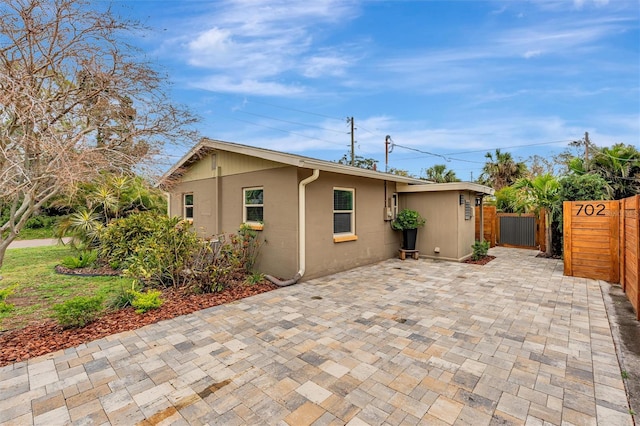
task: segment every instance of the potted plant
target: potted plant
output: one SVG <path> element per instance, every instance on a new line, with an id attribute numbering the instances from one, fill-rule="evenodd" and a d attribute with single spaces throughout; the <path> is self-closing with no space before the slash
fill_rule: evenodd
<path id="1" fill-rule="evenodd" d="M 417 211 L 409 209 L 403 209 L 392 222 L 391 225 L 394 230 L 401 230 L 403 233 L 403 239 L 402 248 L 405 250 L 415 250 L 417 235 L 417 229 L 425 225 L 425 220 Z"/>

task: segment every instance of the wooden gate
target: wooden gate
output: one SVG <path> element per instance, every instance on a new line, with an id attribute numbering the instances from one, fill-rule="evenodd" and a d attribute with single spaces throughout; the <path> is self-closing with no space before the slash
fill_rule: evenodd
<path id="1" fill-rule="evenodd" d="M 599 279 L 615 283 L 619 282 L 620 274 L 619 269 L 619 224 L 620 220 L 619 211 L 620 201 L 580 201 L 563 203 L 564 265 L 564 275 Z"/>
<path id="2" fill-rule="evenodd" d="M 514 214 L 500 213 L 498 216 L 498 245 L 504 246 L 521 247 L 533 247 L 537 248 L 536 235 L 536 218 L 534 214 Z"/>
<path id="3" fill-rule="evenodd" d="M 631 302 L 636 312 L 636 318 L 640 320 L 640 293 L 638 276 L 640 272 L 640 262 L 639 258 L 640 244 L 640 194 L 620 201 L 620 283 L 628 298 Z"/>

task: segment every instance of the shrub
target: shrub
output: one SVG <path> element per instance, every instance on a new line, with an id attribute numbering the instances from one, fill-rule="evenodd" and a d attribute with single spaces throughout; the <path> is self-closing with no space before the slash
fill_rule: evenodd
<path id="1" fill-rule="evenodd" d="M 189 260 L 200 246 L 202 241 L 193 230 L 191 224 L 176 218 L 158 216 L 155 229 L 139 242 L 128 262 L 128 267 L 125 271 L 125 275 L 129 276 L 149 285 L 173 286 L 175 287 L 184 284 L 185 278 L 184 269 Z"/>
<path id="2" fill-rule="evenodd" d="M 112 266 L 126 267 L 135 253 L 145 244 L 145 240 L 152 236 L 159 228 L 163 220 L 167 220 L 166 216 L 162 216 L 152 213 L 140 213 L 131 215 L 125 218 L 112 221 L 109 225 L 102 229 L 99 236 L 100 251 L 100 258 L 104 260 Z"/>
<path id="3" fill-rule="evenodd" d="M 162 292 L 158 290 L 148 290 L 145 294 L 134 290 L 129 291 L 133 295 L 133 299 L 131 305 L 136 308 L 135 312 L 139 314 L 145 313 L 150 310 L 159 308 L 163 303 L 163 301 L 160 297 Z"/>
<path id="4" fill-rule="evenodd" d="M 54 305 L 53 308 L 55 313 L 54 315 L 57 320 L 64 328 L 83 327 L 93 321 L 97 318 L 102 309 L 102 298 L 98 296 L 91 297 L 79 296 L 60 304 Z"/>
<path id="5" fill-rule="evenodd" d="M 245 282 L 249 285 L 254 285 L 259 283 L 263 281 L 265 278 L 264 274 L 255 272 L 250 274 L 246 277 Z"/>
<path id="6" fill-rule="evenodd" d="M 190 284 L 199 292 L 209 293 L 222 291 L 228 284 L 236 280 L 241 281 L 254 267 L 262 242 L 258 238 L 258 233 L 243 224 L 237 234 L 221 234 L 212 241 L 201 243 L 200 247 L 189 260 L 189 262 L 184 271 Z"/>
<path id="7" fill-rule="evenodd" d="M 122 309 L 132 305 L 133 300 L 135 296 L 136 290 L 136 280 L 133 280 L 132 283 L 131 288 L 125 288 L 123 285 L 117 292 L 114 297 L 110 300 L 108 304 L 109 308 L 116 309 Z"/>
<path id="8" fill-rule="evenodd" d="M 0 313 L 6 313 L 12 311 L 14 307 L 14 305 L 7 302 L 6 303 L 6 299 L 10 296 L 14 294 L 15 286 L 11 286 L 11 287 L 0 289 Z"/>
<path id="9" fill-rule="evenodd" d="M 473 249 L 472 259 L 475 260 L 479 260 L 487 256 L 490 245 L 489 241 L 485 240 L 484 241 L 480 241 L 476 240 L 474 244 L 470 247 Z"/>
<path id="10" fill-rule="evenodd" d="M 82 251 L 76 256 L 67 256 L 62 259 L 61 264 L 67 268 L 71 269 L 75 269 L 88 267 L 94 265 L 97 259 L 98 253 L 94 249 L 89 251 Z"/>

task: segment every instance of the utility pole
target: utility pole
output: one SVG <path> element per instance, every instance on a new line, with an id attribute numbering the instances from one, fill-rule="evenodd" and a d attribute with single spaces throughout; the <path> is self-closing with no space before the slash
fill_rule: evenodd
<path id="1" fill-rule="evenodd" d="M 351 127 L 351 166 L 355 166 L 355 149 L 354 128 L 354 119 L 355 118 L 351 117 L 347 119 L 350 123 Z"/>
<path id="2" fill-rule="evenodd" d="M 588 153 L 589 143 L 589 136 L 588 132 L 585 132 L 585 138 L 584 142 L 585 146 L 585 158 L 584 162 L 585 170 L 588 171 L 589 169 L 589 158 Z"/>

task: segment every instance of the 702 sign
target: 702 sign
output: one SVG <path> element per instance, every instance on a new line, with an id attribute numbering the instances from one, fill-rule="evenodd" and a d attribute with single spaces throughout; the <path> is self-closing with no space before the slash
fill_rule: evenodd
<path id="1" fill-rule="evenodd" d="M 599 203 L 594 206 L 593 204 L 575 204 L 578 206 L 578 210 L 576 216 L 584 215 L 589 216 L 606 216 L 605 212 L 605 204 Z"/>

